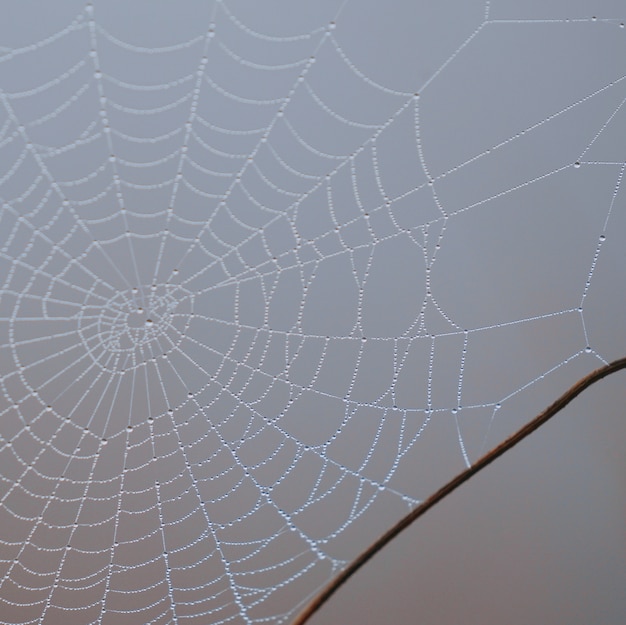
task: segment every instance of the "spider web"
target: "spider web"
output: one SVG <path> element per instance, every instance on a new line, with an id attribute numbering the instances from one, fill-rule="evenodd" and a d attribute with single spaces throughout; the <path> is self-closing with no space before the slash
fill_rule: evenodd
<path id="1" fill-rule="evenodd" d="M 554 391 L 618 353 L 619 321 L 609 323 L 604 313 L 623 274 L 623 181 L 626 101 L 624 16 L 606 2 L 595 15 L 571 14 L 557 3 L 441 3 L 440 8 L 397 7 L 406 19 L 386 15 L 380 4 L 326 1 L 312 7 L 260 6 L 244 2 L 185 3 L 175 10 L 140 3 L 54 7 L 59 29 L 34 35 L 28 14 L 21 17 L 33 42 L 1 44 L 0 193 L 0 332 L 0 486 L 0 598 L 3 623 L 286 623 L 312 594 L 384 529 L 554 397 Z"/>

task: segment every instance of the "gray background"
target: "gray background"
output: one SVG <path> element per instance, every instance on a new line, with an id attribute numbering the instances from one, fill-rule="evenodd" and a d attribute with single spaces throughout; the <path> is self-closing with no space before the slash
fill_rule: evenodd
<path id="1" fill-rule="evenodd" d="M 531 418 L 585 373 L 626 353 L 624 316 L 626 101 L 624 6 L 619 2 L 338 2 L 146 2 L 46 3 L 29 0 L 4 7 L 0 35 L 0 199 L 0 328 L 1 618 L 6 623 L 290 622 L 302 603 L 340 567 L 418 502 Z M 623 373 L 602 383 L 416 524 L 364 569 L 313 622 L 506 623 L 551 622 L 614 624 L 624 621 L 626 568 Z"/>

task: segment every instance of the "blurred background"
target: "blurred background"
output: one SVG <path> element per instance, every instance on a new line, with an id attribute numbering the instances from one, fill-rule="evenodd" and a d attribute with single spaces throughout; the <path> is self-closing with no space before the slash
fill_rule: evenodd
<path id="1" fill-rule="evenodd" d="M 0 48 L 0 618 L 6 624 L 289 623 L 312 595 L 374 539 L 426 497 L 524 424 L 589 371 L 626 354 L 626 217 L 623 176 L 626 165 L 626 12 L 622 2 L 592 0 L 392 2 L 325 0 L 316 3 L 237 0 L 23 2 L 3 7 Z M 313 623 L 554 623 L 612 625 L 626 621 L 626 470 L 623 372 L 590 388 L 562 413 L 431 511 L 361 570 L 313 619 Z"/>

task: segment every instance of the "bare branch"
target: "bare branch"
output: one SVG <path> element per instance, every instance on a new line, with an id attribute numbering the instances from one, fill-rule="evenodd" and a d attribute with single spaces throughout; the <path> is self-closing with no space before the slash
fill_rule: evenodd
<path id="1" fill-rule="evenodd" d="M 373 543 L 343 570 L 325 587 L 315 596 L 293 622 L 292 625 L 304 625 L 309 619 L 343 584 L 380 550 L 401 532 L 470 478 L 532 433 L 558 413 L 583 391 L 606 376 L 626 368 L 626 356 L 597 369 L 578 381 L 552 404 L 512 435 L 483 456 L 474 464 L 451 480 L 399 521 Z"/>

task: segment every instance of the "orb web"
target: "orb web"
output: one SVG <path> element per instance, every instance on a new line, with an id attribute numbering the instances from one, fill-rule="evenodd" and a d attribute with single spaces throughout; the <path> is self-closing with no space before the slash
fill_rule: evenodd
<path id="1" fill-rule="evenodd" d="M 564 384 L 615 355 L 620 328 L 602 315 L 623 275 L 623 144 L 626 94 L 623 15 L 572 15 L 557 2 L 522 9 L 509 2 L 448 3 L 458 19 L 452 27 L 442 9 L 402 6 L 408 18 L 389 25 L 382 4 L 327 1 L 300 11 L 281 5 L 272 11 L 234 0 L 156 10 L 130 29 L 121 6 L 67 3 L 52 21 L 64 23 L 44 34 L 21 15 L 22 39 L 7 31 L 0 58 L 0 269 L 0 487 L 0 603 L 4 623 L 287 623 L 311 595 L 384 529 L 544 405 Z M 391 50 L 372 55 L 375 40 Z"/>

